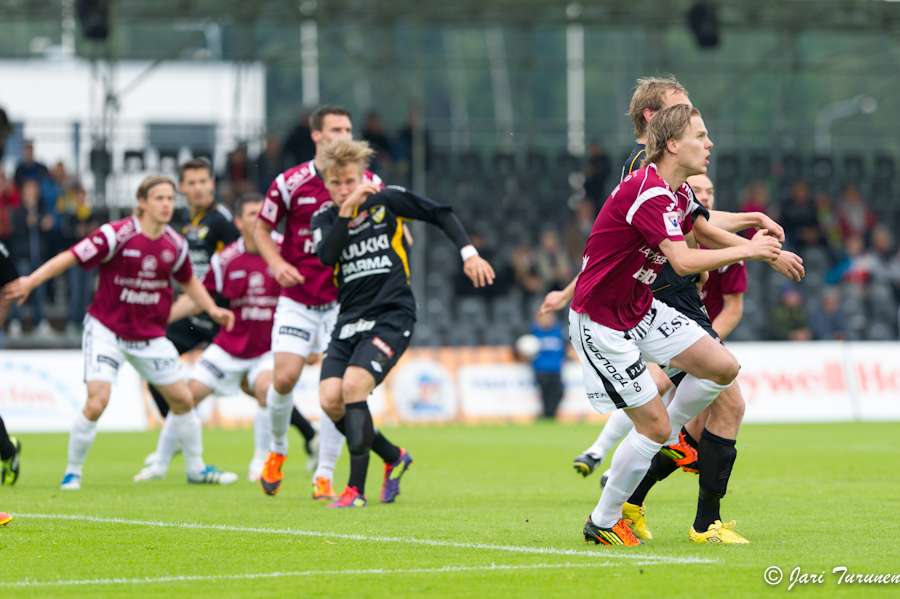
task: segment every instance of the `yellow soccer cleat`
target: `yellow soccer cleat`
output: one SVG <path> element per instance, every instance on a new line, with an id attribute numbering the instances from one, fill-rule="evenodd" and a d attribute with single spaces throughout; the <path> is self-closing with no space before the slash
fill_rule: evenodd
<path id="1" fill-rule="evenodd" d="M 646 540 L 653 539 L 652 534 L 647 527 L 645 519 L 645 505 L 638 506 L 628 503 L 624 503 L 622 511 L 622 518 L 627 521 L 631 521 L 629 526 L 636 536 L 641 539 Z"/>
<path id="2" fill-rule="evenodd" d="M 700 543 L 705 543 L 748 544 L 751 542 L 732 531 L 736 524 L 734 520 L 726 524 L 717 519 L 713 524 L 710 525 L 708 531 L 698 534 L 692 526 L 690 532 L 690 539 L 695 542 Z"/>

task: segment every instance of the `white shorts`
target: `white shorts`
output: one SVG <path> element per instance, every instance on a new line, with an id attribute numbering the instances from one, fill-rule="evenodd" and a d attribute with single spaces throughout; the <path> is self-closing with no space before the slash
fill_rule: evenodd
<path id="1" fill-rule="evenodd" d="M 242 394 L 240 384 L 245 375 L 248 380 L 249 389 L 253 390 L 257 379 L 262 372 L 274 370 L 274 358 L 271 351 L 252 359 L 242 359 L 233 356 L 217 345 L 211 344 L 200 356 L 190 372 L 189 379 L 198 381 L 209 388 L 217 395 L 227 396 Z"/>
<path id="2" fill-rule="evenodd" d="M 601 414 L 617 409 L 640 407 L 657 396 L 658 390 L 646 366 L 645 360 L 666 367 L 671 360 L 708 334 L 697 323 L 666 304 L 654 299 L 648 313 L 638 325 L 627 331 L 618 331 L 592 321 L 588 315 L 575 312 L 570 309 L 569 318 L 570 340 L 578 355 L 583 367 L 585 388 L 593 408 Z"/>
<path id="3" fill-rule="evenodd" d="M 272 336 L 272 352 L 294 354 L 306 358 L 312 353 L 323 353 L 328 346 L 341 306 L 336 302 L 323 306 L 310 307 L 281 295 L 278 300 L 274 317 Z"/>
<path id="4" fill-rule="evenodd" d="M 100 381 L 116 383 L 119 368 L 126 359 L 132 365 L 143 379 L 156 386 L 168 385 L 184 379 L 179 355 L 173 343 L 163 336 L 146 341 L 132 341 L 121 339 L 92 315 L 87 315 L 84 324 L 82 347 L 85 363 L 85 382 Z"/>

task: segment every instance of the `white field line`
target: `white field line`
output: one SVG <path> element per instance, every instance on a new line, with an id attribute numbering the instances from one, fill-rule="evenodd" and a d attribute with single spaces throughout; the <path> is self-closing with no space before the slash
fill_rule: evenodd
<path id="1" fill-rule="evenodd" d="M 384 542 L 471 549 L 488 550 L 530 554 L 577 556 L 612 559 L 631 559 L 648 563 L 681 564 L 713 563 L 717 560 L 693 557 L 677 557 L 619 553 L 607 550 L 599 551 L 565 549 L 443 541 L 426 539 L 358 535 L 289 529 L 280 529 L 170 522 L 133 520 L 117 518 L 106 518 L 82 515 L 13 513 L 13 517 L 26 519 L 30 518 L 39 519 L 68 520 L 156 527 L 219 531 L 329 538 L 370 542 Z"/>
<path id="2" fill-rule="evenodd" d="M 171 576 L 151 578 L 105 578 L 99 579 L 46 581 L 28 580 L 13 582 L 0 582 L 0 588 L 74 586 L 159 583 L 263 579 L 270 578 L 321 576 L 419 574 L 470 572 L 505 571 L 545 569 L 616 567 L 624 564 L 607 562 L 605 563 L 574 564 L 495 565 L 485 566 L 447 566 L 439 568 L 337 570 L 318 570 L 228 575 L 186 576 Z"/>

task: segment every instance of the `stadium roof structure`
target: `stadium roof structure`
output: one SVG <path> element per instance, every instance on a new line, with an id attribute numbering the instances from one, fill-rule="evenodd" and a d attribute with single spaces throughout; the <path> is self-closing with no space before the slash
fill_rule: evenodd
<path id="1" fill-rule="evenodd" d="M 239 19 L 245 22 L 297 22 L 310 18 L 339 22 L 395 23 L 401 21 L 429 24 L 562 24 L 575 21 L 588 25 L 642 24 L 649 27 L 684 25 L 686 12 L 699 2 L 695 0 L 592 0 L 581 3 L 564 0 L 152 0 L 107 0 L 111 2 L 112 18 L 115 22 L 161 22 L 182 19 Z M 813 30 L 836 30 L 847 31 L 900 29 L 900 2 L 892 0 L 708 0 L 702 4 L 715 7 L 719 26 L 725 29 Z M 6 19 L 56 19 L 61 13 L 61 0 L 0 0 L 0 10 Z"/>

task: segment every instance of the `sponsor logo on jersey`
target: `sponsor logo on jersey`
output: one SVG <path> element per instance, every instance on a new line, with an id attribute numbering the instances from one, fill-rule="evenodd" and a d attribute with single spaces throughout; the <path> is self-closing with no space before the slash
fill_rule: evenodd
<path id="1" fill-rule="evenodd" d="M 310 173 L 308 168 L 304 166 L 304 167 L 294 173 L 288 178 L 286 179 L 285 184 L 291 194 L 302 184 L 303 180 L 307 178 Z"/>
<path id="2" fill-rule="evenodd" d="M 99 364 L 106 364 L 111 367 L 115 370 L 118 370 L 119 366 L 119 362 L 112 358 L 108 356 L 102 355 L 96 355 L 96 362 Z"/>
<path id="3" fill-rule="evenodd" d="M 270 308 L 265 308 L 257 306 L 244 306 L 241 310 L 241 318 L 246 321 L 257 321 L 264 322 L 273 320 L 274 311 Z"/>
<path id="4" fill-rule="evenodd" d="M 353 219 L 348 223 L 348 228 L 353 228 L 358 226 L 364 222 L 368 217 L 368 212 L 363 212 Z"/>
<path id="5" fill-rule="evenodd" d="M 642 358 L 639 358 L 637 362 L 630 366 L 626 368 L 626 372 L 631 379 L 631 380 L 635 380 L 639 376 L 645 372 L 647 368 L 646 363 Z"/>
<path id="6" fill-rule="evenodd" d="M 666 232 L 669 236 L 682 235 L 680 224 L 679 212 L 665 212 L 663 216 Z"/>
<path id="7" fill-rule="evenodd" d="M 386 214 L 386 210 L 384 206 L 376 206 L 369 209 L 369 211 L 375 223 L 382 223 Z"/>
<path id="8" fill-rule="evenodd" d="M 147 255 L 142 261 L 141 266 L 142 271 L 154 272 L 156 271 L 158 264 L 156 257 L 151 255 Z"/>
<path id="9" fill-rule="evenodd" d="M 380 350 L 390 358 L 393 358 L 394 352 L 389 345 L 382 340 L 377 336 L 372 339 L 372 344 Z"/>
<path id="10" fill-rule="evenodd" d="M 383 372 L 383 369 L 381 365 L 377 362 L 373 360 L 373 361 L 370 362 L 372 368 L 379 374 Z"/>
<path id="11" fill-rule="evenodd" d="M 299 197 L 294 201 L 298 205 L 305 205 L 314 204 L 317 202 L 317 198 L 313 197 Z"/>
<path id="12" fill-rule="evenodd" d="M 81 262 L 86 262 L 98 254 L 99 252 L 96 246 L 89 239 L 85 239 L 74 246 L 73 251 Z"/>
<path id="13" fill-rule="evenodd" d="M 298 328 L 285 326 L 281 326 L 278 331 L 278 334 L 282 335 L 286 335 L 298 337 L 308 341 L 311 337 L 310 332 Z"/>
<path id="14" fill-rule="evenodd" d="M 354 335 L 359 332 L 363 332 L 371 330 L 377 322 L 361 319 L 355 322 L 346 324 L 342 326 L 339 336 L 339 339 L 346 339 Z"/>
<path id="15" fill-rule="evenodd" d="M 230 280 L 234 280 L 246 277 L 247 275 L 246 270 L 237 270 L 229 272 L 228 279 Z"/>
<path id="16" fill-rule="evenodd" d="M 122 255 L 125 257 L 132 257 L 141 258 L 141 251 L 136 249 L 127 248 L 122 250 Z"/>
<path id="17" fill-rule="evenodd" d="M 390 242 L 387 234 L 382 234 L 377 237 L 370 238 L 360 242 L 349 245 L 342 253 L 342 258 L 347 261 L 373 253 L 390 248 Z"/>
<path id="18" fill-rule="evenodd" d="M 91 238 L 94 244 L 98 245 L 102 245 L 105 241 L 104 237 L 101 234 L 100 236 L 96 235 Z"/>
<path id="19" fill-rule="evenodd" d="M 160 256 L 163 262 L 169 263 L 173 262 L 175 258 L 174 254 L 171 250 L 165 249 L 161 252 Z"/>
<path id="20" fill-rule="evenodd" d="M 180 366 L 180 360 L 174 359 L 155 359 L 154 362 L 155 369 L 158 371 L 162 371 L 175 369 Z"/>
<path id="21" fill-rule="evenodd" d="M 264 286 L 265 282 L 265 276 L 261 273 L 257 272 L 253 272 L 248 279 L 248 285 L 251 287 L 260 287 Z"/>
<path id="22" fill-rule="evenodd" d="M 212 364 L 209 360 L 204 359 L 200 361 L 200 365 L 204 366 L 209 372 L 219 379 L 224 379 L 225 375 L 223 371 Z"/>
<path id="23" fill-rule="evenodd" d="M 159 304 L 162 295 L 158 292 L 135 291 L 134 289 L 123 288 L 120 294 L 119 301 L 129 304 L 144 305 L 155 305 Z"/>
<path id="24" fill-rule="evenodd" d="M 392 265 L 390 258 L 386 255 L 359 259 L 355 261 L 342 263 L 341 270 L 344 277 L 344 282 L 349 282 L 358 278 L 378 274 L 385 274 L 390 273 Z"/>
<path id="25" fill-rule="evenodd" d="M 277 216 L 278 208 L 277 204 L 271 199 L 267 197 L 264 203 L 263 207 L 261 211 L 261 217 L 267 220 L 271 221 L 275 221 Z M 273 190 L 272 195 L 274 196 L 278 193 Z"/>

